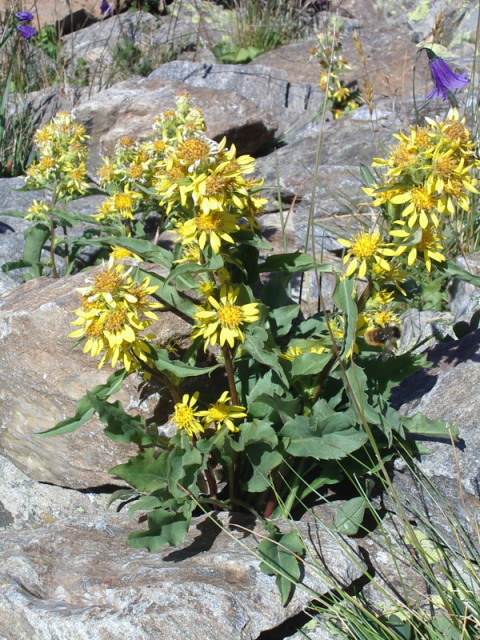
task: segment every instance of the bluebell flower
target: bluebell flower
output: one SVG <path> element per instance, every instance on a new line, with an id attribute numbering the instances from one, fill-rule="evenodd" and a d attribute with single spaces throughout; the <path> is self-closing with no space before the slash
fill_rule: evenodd
<path id="1" fill-rule="evenodd" d="M 448 100 L 456 106 L 456 100 L 453 94 L 454 90 L 464 87 L 469 82 L 466 73 L 456 74 L 452 70 L 444 60 L 435 54 L 432 50 L 427 48 L 426 50 L 428 55 L 430 68 L 435 86 L 427 96 L 428 99 L 440 97 L 444 100 Z"/>
<path id="2" fill-rule="evenodd" d="M 32 21 L 34 16 L 32 12 L 22 11 L 15 13 L 16 18 L 21 21 L 26 22 L 30 22 Z"/>
<path id="3" fill-rule="evenodd" d="M 24 39 L 29 40 L 29 39 L 37 34 L 37 32 L 35 28 L 29 25 L 22 24 L 22 25 L 17 26 L 17 29 L 20 34 Z"/>
<path id="4" fill-rule="evenodd" d="M 108 1 L 107 0 L 103 0 L 100 6 L 100 10 L 102 15 L 108 16 L 112 15 L 112 8 Z"/>

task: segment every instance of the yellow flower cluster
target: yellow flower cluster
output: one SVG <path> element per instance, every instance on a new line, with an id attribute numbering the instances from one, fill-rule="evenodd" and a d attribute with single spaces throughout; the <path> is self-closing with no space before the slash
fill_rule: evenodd
<path id="1" fill-rule="evenodd" d="M 475 156 L 476 147 L 465 124 L 465 119 L 460 120 L 457 109 L 451 109 L 445 120 L 426 118 L 427 125 L 422 127 L 411 127 L 409 134 L 403 133 L 395 136 L 400 142 L 391 150 L 388 159 L 376 158 L 372 166 L 386 167 L 386 178 L 384 184 L 364 189 L 365 193 L 374 198 L 373 206 L 395 205 L 390 209 L 398 213 L 389 232 L 393 239 L 396 256 L 407 253 L 407 265 L 412 266 L 419 256 L 423 257 L 427 270 L 431 271 L 432 261 L 441 262 L 445 260 L 443 232 L 447 218 L 456 212 L 459 208 L 468 211 L 470 206 L 470 193 L 478 194 L 477 179 L 473 177 L 473 172 L 480 167 L 480 163 Z"/>
<path id="2" fill-rule="evenodd" d="M 86 193 L 89 187 L 86 181 L 87 175 L 86 162 L 88 151 L 85 141 L 87 137 L 83 126 L 75 122 L 74 116 L 67 112 L 59 112 L 48 124 L 37 130 L 34 140 L 39 151 L 39 159 L 31 164 L 26 171 L 26 178 L 28 185 L 35 189 L 40 189 L 50 186 L 55 185 L 56 200 L 68 200 Z M 33 211 L 34 216 L 39 212 Z"/>
<path id="3" fill-rule="evenodd" d="M 214 253 L 220 253 L 223 245 L 234 244 L 233 234 L 241 229 L 257 229 L 256 219 L 267 201 L 255 195 L 263 181 L 250 178 L 254 170 L 254 159 L 247 155 L 237 157 L 235 146 L 225 149 L 225 139 L 218 143 L 208 138 L 204 133 L 205 123 L 201 111 L 190 105 L 188 95 L 177 97 L 175 110 L 166 110 L 157 117 L 154 126 L 157 136 L 154 140 L 138 143 L 127 137 L 121 139 L 112 158 L 104 158 L 102 167 L 98 171 L 101 186 L 111 193 L 100 206 L 95 220 L 108 223 L 134 220 L 135 215 L 140 212 L 144 215 L 160 208 L 166 219 L 166 228 L 179 236 L 183 253 L 181 260 L 201 262 L 201 252 L 210 247 Z"/>
<path id="4" fill-rule="evenodd" d="M 153 310 L 160 308 L 161 304 L 153 301 L 149 298 L 159 287 L 149 285 L 150 280 L 147 276 L 140 284 L 130 276 L 131 268 L 126 271 L 123 263 L 116 264 L 112 257 L 104 268 L 96 274 L 90 286 L 78 289 L 82 297 L 82 307 L 74 312 L 79 317 L 71 323 L 81 327 L 69 335 L 70 337 L 85 340 L 84 351 L 94 357 L 102 355 L 98 368 L 110 361 L 113 368 L 120 361 L 127 371 L 139 369 L 140 363 L 149 363 L 150 348 L 144 340 L 153 338 L 153 335 L 140 335 L 157 317 Z"/>
<path id="5" fill-rule="evenodd" d="M 229 393 L 225 390 L 216 402 L 211 404 L 207 410 L 198 410 L 196 405 L 199 397 L 199 392 L 195 392 L 191 397 L 187 394 L 183 395 L 182 401 L 175 404 L 173 420 L 178 428 L 185 430 L 188 436 L 193 438 L 195 434 L 204 433 L 205 429 L 212 428 L 218 430 L 225 426 L 230 432 L 236 432 L 240 430 L 234 421 L 247 417 L 247 414 L 243 406 L 230 404 L 231 400 Z"/>

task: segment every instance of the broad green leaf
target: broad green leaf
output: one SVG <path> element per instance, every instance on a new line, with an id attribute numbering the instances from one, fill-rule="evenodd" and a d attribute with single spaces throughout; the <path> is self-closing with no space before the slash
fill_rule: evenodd
<path id="1" fill-rule="evenodd" d="M 306 271 L 313 271 L 315 268 L 322 273 L 330 273 L 334 271 L 333 265 L 329 264 L 316 264 L 312 257 L 306 254 L 297 251 L 295 252 L 268 256 L 263 263 L 258 266 L 261 273 L 283 271 L 291 273 L 298 273 Z"/>
<path id="2" fill-rule="evenodd" d="M 160 508 L 153 511 L 148 514 L 148 531 L 142 532 L 134 532 L 128 535 L 128 543 L 130 547 L 137 548 L 146 548 L 151 552 L 159 551 L 164 545 L 176 546 L 180 545 L 186 537 L 191 519 L 191 511 L 170 511 Z"/>
<path id="3" fill-rule="evenodd" d="M 285 424 L 279 435 L 284 438 L 289 438 L 285 448 L 289 454 L 298 457 L 311 457 L 319 460 L 340 459 L 364 445 L 368 439 L 365 433 L 351 427 L 351 418 L 345 413 L 336 413 L 331 416 L 317 422 L 312 418 L 304 416 L 297 416 Z"/>
<path id="4" fill-rule="evenodd" d="M 248 460 L 254 472 L 248 481 L 247 486 L 248 491 L 254 493 L 262 492 L 273 484 L 270 478 L 270 473 L 273 469 L 281 464 L 283 460 L 283 456 L 277 451 L 272 450 L 266 443 L 258 442 L 245 449 L 245 456 Z"/>
<path id="5" fill-rule="evenodd" d="M 168 451 L 164 451 L 159 456 L 152 447 L 134 456 L 128 462 L 114 467 L 110 469 L 110 473 L 124 479 L 126 482 L 139 491 L 153 491 L 165 488 L 168 482 L 168 470 L 167 461 Z"/>
<path id="6" fill-rule="evenodd" d="M 168 486 L 170 494 L 175 498 L 184 499 L 187 491 L 191 494 L 198 495 L 199 491 L 197 484 L 198 473 L 206 467 L 206 461 L 199 450 L 189 444 L 183 449 L 176 447 L 170 451 L 167 457 L 167 466 Z"/>
<path id="7" fill-rule="evenodd" d="M 150 344 L 151 350 L 150 356 L 155 365 L 160 372 L 169 372 L 181 378 L 193 377 L 207 375 L 218 369 L 220 365 L 216 365 L 202 368 L 190 366 L 179 360 L 170 360 L 168 351 L 164 349 L 156 349 Z"/>
<path id="8" fill-rule="evenodd" d="M 111 403 L 103 399 L 101 399 L 91 392 L 87 392 L 87 396 L 93 408 L 97 413 L 101 421 L 107 425 L 103 432 L 113 440 L 119 442 L 132 442 L 140 446 L 145 446 L 153 443 L 152 439 L 146 430 L 146 424 L 145 419 L 141 416 L 134 416 L 127 414 L 119 401 Z"/>
<path id="9" fill-rule="evenodd" d="M 93 395 L 101 399 L 105 399 L 119 391 L 122 387 L 124 379 L 128 376 L 128 372 L 124 369 L 116 371 L 109 376 L 106 383 L 96 386 L 77 402 L 75 415 L 60 422 L 51 429 L 35 434 L 39 436 L 46 436 L 59 435 L 73 432 L 91 418 L 94 412 L 89 395 Z"/>
<path id="10" fill-rule="evenodd" d="M 358 496 L 349 500 L 341 506 L 338 510 L 335 518 L 334 525 L 337 531 L 345 535 L 355 535 L 358 531 L 363 521 L 367 504 L 363 496 Z"/>
<path id="11" fill-rule="evenodd" d="M 431 419 L 419 412 L 410 417 L 402 417 L 401 419 L 406 431 L 410 434 L 420 435 L 425 436 L 445 438 L 450 440 L 451 436 L 455 440 L 457 439 L 459 432 L 458 428 L 447 421 L 439 419 L 437 420 Z"/>
<path id="12" fill-rule="evenodd" d="M 50 231 L 48 225 L 41 223 L 37 223 L 32 227 L 31 227 L 24 232 L 26 237 L 23 253 L 23 259 L 31 263 L 32 267 L 32 273 L 35 277 L 41 274 L 40 270 L 35 266 L 41 263 L 41 254 L 45 244 L 50 237 Z"/>
<path id="13" fill-rule="evenodd" d="M 259 420 L 257 421 L 248 422 L 243 424 L 240 432 L 239 443 L 243 449 L 249 444 L 262 442 L 268 444 L 273 449 L 278 445 L 278 437 L 276 432 L 271 423 L 265 420 Z"/>
<path id="14" fill-rule="evenodd" d="M 290 330 L 295 319 L 299 316 L 300 310 L 299 305 L 296 304 L 292 305 L 288 305 L 279 307 L 272 310 L 269 317 L 275 322 L 275 328 L 274 333 L 278 336 L 282 336 L 287 335 Z"/>
<path id="15" fill-rule="evenodd" d="M 113 492 L 110 497 L 106 505 L 107 509 L 111 506 L 113 502 L 119 501 L 123 502 L 132 500 L 133 498 L 138 497 L 138 493 L 133 489 L 120 489 Z"/>
<path id="16" fill-rule="evenodd" d="M 258 553 L 262 559 L 260 566 L 261 570 L 268 575 L 275 575 L 277 586 L 280 592 L 283 606 L 287 604 L 293 593 L 296 586 L 301 581 L 303 563 L 302 559 L 305 553 L 305 547 L 297 534 L 291 533 L 282 535 L 277 530 L 270 535 L 269 539 L 261 541 L 257 549 Z"/>
<path id="17" fill-rule="evenodd" d="M 279 352 L 266 330 L 261 327 L 257 326 L 245 334 L 245 341 L 242 345 L 242 350 L 250 354 L 254 360 L 272 369 L 278 376 L 283 383 L 288 387 L 289 384 L 284 371 L 279 360 Z"/>
<path id="18" fill-rule="evenodd" d="M 350 403 L 352 408 L 355 412 L 360 423 L 364 420 L 371 424 L 381 424 L 381 419 L 378 410 L 371 406 L 369 398 L 367 394 L 368 386 L 368 380 L 364 370 L 359 366 L 354 364 L 346 369 L 346 375 L 350 387 L 349 394 L 351 394 Z"/>
<path id="19" fill-rule="evenodd" d="M 297 377 L 316 374 L 320 373 L 331 359 L 333 355 L 327 351 L 321 354 L 311 353 L 303 353 L 295 357 L 292 363 L 292 368 L 291 370 L 292 376 Z"/>
<path id="20" fill-rule="evenodd" d="M 285 397 L 280 397 L 272 392 L 270 395 L 266 393 L 256 397 L 255 401 L 248 403 L 248 407 L 250 416 L 267 419 L 274 423 L 280 421 L 284 424 L 291 416 L 296 414 L 300 407 L 300 398 L 289 394 Z"/>

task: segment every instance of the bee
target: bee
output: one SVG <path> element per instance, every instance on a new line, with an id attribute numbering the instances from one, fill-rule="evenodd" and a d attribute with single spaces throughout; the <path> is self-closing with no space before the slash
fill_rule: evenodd
<path id="1" fill-rule="evenodd" d="M 397 346 L 397 342 L 401 336 L 401 331 L 399 327 L 395 325 L 389 325 L 385 327 L 368 327 L 365 331 L 363 337 L 366 343 L 372 346 L 380 347 L 385 350 L 385 355 L 391 355 Z"/>

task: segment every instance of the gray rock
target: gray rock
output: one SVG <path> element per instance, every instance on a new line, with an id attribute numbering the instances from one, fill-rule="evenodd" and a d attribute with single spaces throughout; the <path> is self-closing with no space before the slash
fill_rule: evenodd
<path id="1" fill-rule="evenodd" d="M 288 73 L 283 70 L 257 64 L 239 65 L 204 64 L 176 60 L 163 65 L 150 74 L 149 78 L 165 78 L 183 82 L 189 86 L 206 87 L 217 90 L 234 91 L 239 95 L 252 101 L 262 110 L 279 120 L 281 131 L 301 118 L 305 121 L 311 118 L 318 110 L 323 101 L 323 93 L 317 86 L 304 82 L 290 83 L 288 77 Z"/>
<path id="2" fill-rule="evenodd" d="M 409 512 L 419 519 L 427 518 L 453 546 L 457 545 L 456 537 L 462 529 L 474 545 L 480 520 L 480 443 L 479 428 L 480 402 L 477 390 L 480 386 L 479 356 L 480 352 L 480 331 L 476 330 L 459 340 L 440 344 L 428 351 L 433 367 L 416 373 L 405 380 L 393 392 L 392 401 L 404 415 L 410 416 L 420 412 L 432 419 L 445 419 L 460 429 L 459 438 L 455 446 L 449 441 L 429 438 L 425 444 L 430 453 L 413 462 L 413 475 L 405 462 L 397 461 L 393 484 Z"/>
<path id="3" fill-rule="evenodd" d="M 254 550 L 263 532 L 251 518 L 234 514 L 229 517 L 220 516 L 217 524 L 202 517 L 191 529 L 184 544 L 155 553 L 127 548 L 125 541 L 127 533 L 139 525 L 127 522 L 123 514 L 111 514 L 89 524 L 77 521 L 17 532 L 0 533 L 0 629 L 8 629 L 8 640 L 75 638 L 79 640 L 122 640 L 129 637 L 138 640 L 252 640 L 265 630 L 276 627 L 289 617 L 301 611 L 311 598 L 311 591 L 299 587 L 287 607 L 282 608 L 274 578 L 260 572 Z M 299 526 L 299 533 L 312 542 L 310 548 L 316 556 L 317 571 L 307 562 L 304 583 L 319 594 L 331 588 L 333 579 L 346 587 L 361 574 L 353 542 L 349 543 L 350 550 L 347 554 L 340 541 L 311 524 Z"/>
<path id="4" fill-rule="evenodd" d="M 4 455 L 31 478 L 71 488 L 86 488 L 119 482 L 107 473 L 109 468 L 127 460 L 136 450 L 135 446 L 112 441 L 103 434 L 103 424 L 93 418 L 74 433 L 40 439 L 36 434 L 53 427 L 59 422 L 74 415 L 76 402 L 93 386 L 104 383 L 112 371 L 110 365 L 98 371 L 96 361 L 83 353 L 81 348 L 73 349 L 74 341 L 67 336 L 72 330 L 73 311 L 80 306 L 79 295 L 75 289 L 85 285 L 94 272 L 90 271 L 60 279 L 38 278 L 16 288 L 0 297 L 0 369 L 3 373 L 0 388 L 0 449 Z M 154 396 L 140 402 L 138 387 L 139 380 L 131 375 L 122 390 L 111 401 L 118 399 L 130 412 L 151 416 L 158 401 Z M 179 336 L 188 333 L 189 325 L 171 313 L 163 313 L 152 328 L 161 342 L 173 335 Z"/>
<path id="5" fill-rule="evenodd" d="M 2 480 L 0 484 L 0 529 L 19 529 L 31 527 L 35 528 L 81 516 L 86 519 L 103 515 L 110 497 L 109 493 L 78 491 L 36 481 L 30 478 L 4 457 L 0 455 L 0 476 Z"/>
<path id="6" fill-rule="evenodd" d="M 73 109 L 77 120 L 86 126 L 87 133 L 91 136 L 89 169 L 93 172 L 100 165 L 101 157 L 112 153 L 120 137 L 126 135 L 142 140 L 153 137 L 152 127 L 156 116 L 165 109 L 174 107 L 176 96 L 185 93 L 187 85 L 174 81 L 167 81 L 161 78 L 144 78 L 127 80 L 97 94 L 90 100 Z M 204 114 L 209 137 L 218 140 L 226 136 L 229 145 L 235 144 L 239 154 L 254 153 L 263 145 L 271 141 L 278 125 L 272 116 L 256 108 L 252 102 L 233 92 L 191 87 L 189 91 L 192 104 L 201 109 Z"/>

